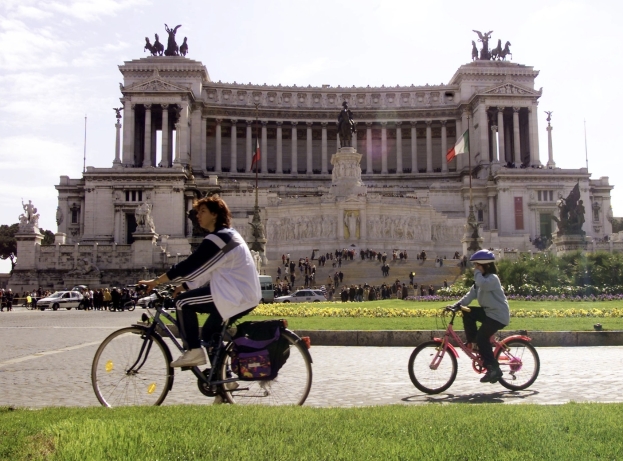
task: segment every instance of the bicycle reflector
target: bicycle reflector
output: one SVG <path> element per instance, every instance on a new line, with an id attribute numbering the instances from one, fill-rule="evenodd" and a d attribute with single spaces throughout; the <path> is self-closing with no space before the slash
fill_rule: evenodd
<path id="1" fill-rule="evenodd" d="M 305 345 L 307 349 L 310 349 L 311 345 L 311 342 L 310 337 L 301 337 L 301 339 Z"/>
<path id="2" fill-rule="evenodd" d="M 283 328 L 288 328 L 288 323 L 287 319 L 281 319 L 281 321 Z"/>

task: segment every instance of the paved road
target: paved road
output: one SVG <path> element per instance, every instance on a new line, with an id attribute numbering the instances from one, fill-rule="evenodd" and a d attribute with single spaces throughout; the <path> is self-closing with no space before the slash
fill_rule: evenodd
<path id="1" fill-rule="evenodd" d="M 459 360 L 458 378 L 448 392 L 435 396 L 422 395 L 410 382 L 407 371 L 407 362 L 412 348 L 346 347 L 316 347 L 312 346 L 314 381 L 307 405 L 319 407 L 333 406 L 342 407 L 395 404 L 413 405 L 426 403 L 479 402 L 556 404 L 572 401 L 623 402 L 623 347 L 561 348 L 539 348 L 541 372 L 535 384 L 526 391 L 511 392 L 498 385 L 480 384 L 468 361 L 463 356 Z M 0 312 L 0 406 L 44 407 L 49 406 L 98 406 L 90 382 L 90 365 L 97 346 L 111 332 L 139 319 L 141 311 L 118 313 L 83 311 L 29 311 L 19 308 L 12 312 Z M 190 372 L 177 372 L 173 389 L 164 404 L 211 404 L 213 399 L 202 396 L 196 387 L 196 380 Z"/>

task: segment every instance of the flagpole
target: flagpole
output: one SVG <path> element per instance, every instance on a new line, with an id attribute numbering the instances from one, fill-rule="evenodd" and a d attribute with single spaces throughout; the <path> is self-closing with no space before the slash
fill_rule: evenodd
<path id="1" fill-rule="evenodd" d="M 259 157 L 255 162 L 255 180 L 256 178 L 255 184 L 255 208 L 257 209 L 259 205 L 258 198 L 258 169 Z M 259 103 L 255 103 L 256 115 L 255 131 L 256 137 L 256 147 L 255 152 L 253 156 L 255 157 L 257 152 L 257 147 L 259 144 L 258 122 L 259 118 Z"/>
<path id="2" fill-rule="evenodd" d="M 585 146 L 585 152 L 586 166 L 588 172 L 588 160 L 587 143 L 586 126 L 586 122 L 584 119 L 584 128 Z"/>

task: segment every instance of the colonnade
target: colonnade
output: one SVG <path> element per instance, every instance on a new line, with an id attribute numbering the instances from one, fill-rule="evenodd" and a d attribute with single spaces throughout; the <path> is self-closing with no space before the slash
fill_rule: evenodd
<path id="1" fill-rule="evenodd" d="M 123 165 L 143 167 L 168 167 L 190 163 L 204 171 L 225 172 L 253 172 L 252 157 L 255 150 L 254 137 L 259 136 L 261 155 L 259 167 L 262 173 L 289 174 L 329 174 L 330 156 L 340 147 L 335 122 L 298 120 L 263 120 L 211 117 L 203 114 L 199 107 L 191 112 L 188 102 L 174 104 L 165 103 L 124 104 L 123 145 Z M 380 121 L 359 121 L 358 132 L 353 134 L 353 145 L 365 158 L 365 173 L 395 174 L 444 173 L 461 169 L 467 165 L 467 158 L 459 155 L 449 166 L 446 160 L 446 152 L 469 125 L 472 165 L 482 162 L 511 162 L 518 166 L 539 164 L 538 129 L 536 104 L 530 107 L 478 106 L 473 111 L 474 122 L 468 123 L 471 111 L 463 110 L 460 118 Z M 162 133 L 162 158 L 159 164 L 156 158 L 156 132 L 159 128 Z M 245 142 L 239 143 L 239 126 L 246 127 Z M 320 146 L 312 141 L 314 132 L 320 131 Z M 404 149 L 410 149 L 410 154 L 404 155 Z M 284 136 L 284 130 L 289 130 L 289 136 Z M 329 131 L 335 140 L 329 141 Z M 484 155 L 476 159 L 477 151 Z M 176 146 L 173 153 L 173 134 Z M 449 137 L 448 128 L 454 129 Z M 245 161 L 238 162 L 242 154 Z M 299 143 L 299 136 L 306 137 Z M 269 150 L 269 128 L 271 133 Z"/>
<path id="2" fill-rule="evenodd" d="M 238 165 L 238 151 L 239 143 L 237 126 L 241 123 L 246 123 L 246 139 L 245 172 L 251 172 L 255 132 L 259 131 L 261 153 L 260 168 L 263 173 L 272 172 L 279 174 L 286 172 L 310 174 L 314 173 L 314 156 L 320 155 L 320 174 L 328 174 L 330 165 L 329 152 L 334 153 L 340 146 L 339 136 L 335 138 L 335 146 L 331 146 L 328 137 L 330 122 L 289 121 L 259 121 L 261 129 L 257 130 L 254 120 L 246 120 L 215 118 L 207 121 L 212 122 L 214 131 L 214 151 L 205 153 L 211 156 L 215 172 L 223 172 L 223 158 L 229 157 L 230 165 Z M 417 129 L 425 128 L 425 137 L 426 161 L 422 168 L 427 173 L 437 171 L 448 172 L 448 166 L 445 155 L 449 144 L 447 132 L 448 120 L 426 121 L 388 121 L 359 123 L 358 132 L 353 134 L 352 146 L 358 149 L 358 133 L 365 133 L 363 137 L 365 141 L 365 156 L 368 173 L 372 173 L 374 151 L 373 142 L 373 130 L 380 130 L 380 155 L 381 169 L 378 173 L 389 174 L 388 161 L 392 155 L 396 174 L 402 174 L 407 170 L 413 173 L 421 172 L 418 166 L 418 140 Z M 268 125 L 275 130 L 273 167 L 269 171 L 268 158 Z M 410 130 L 410 162 L 403 161 L 403 132 L 406 129 Z M 433 124 L 441 125 L 439 146 L 433 146 Z M 319 152 L 314 151 L 312 130 L 321 130 Z M 299 143 L 300 128 L 305 127 L 305 143 Z M 230 135 L 228 147 L 223 142 L 223 133 L 228 131 Z M 284 153 L 289 149 L 290 165 L 284 165 Z M 395 137 L 388 143 L 388 133 L 390 129 L 395 130 Z M 284 141 L 283 130 L 290 130 L 290 136 Z M 305 150 L 304 156 L 299 157 L 299 150 L 302 146 Z M 454 142 L 454 135 L 450 141 Z"/>

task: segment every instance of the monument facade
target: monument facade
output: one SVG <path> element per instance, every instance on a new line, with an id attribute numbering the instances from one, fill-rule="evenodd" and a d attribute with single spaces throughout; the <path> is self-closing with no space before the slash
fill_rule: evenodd
<path id="1" fill-rule="evenodd" d="M 261 153 L 258 168 L 258 207 L 266 233 L 265 256 L 271 261 L 288 252 L 297 257 L 351 246 L 389 252 L 401 248 L 415 254 L 423 250 L 431 257 L 462 253 L 470 202 L 470 172 L 472 204 L 484 247 L 536 250 L 530 241 L 538 236 L 550 236 L 556 229 L 557 202 L 577 186 L 587 216 L 582 228 L 587 238 L 599 241 L 612 232 L 609 178 L 591 179 L 587 168 L 559 169 L 553 159 L 550 124 L 548 162 L 543 165 L 539 148 L 538 102 L 543 90 L 534 88 L 539 72 L 532 67 L 504 60 L 511 51 L 507 49 L 476 55 L 472 62 L 460 66 L 446 84 L 368 87 L 307 87 L 213 81 L 203 63 L 183 56 L 152 51 L 156 55 L 125 62 L 118 67 L 123 77 L 115 127 L 117 142 L 110 167 L 88 167 L 80 179 L 62 176 L 58 186 L 57 245 L 39 248 L 32 268 L 18 263 L 15 279 L 39 286 L 64 286 L 64 274 L 85 258 L 97 269 L 102 285 L 127 283 L 149 271 L 160 271 L 189 253 L 194 239 L 193 226 L 187 214 L 195 197 L 219 192 L 233 210 L 234 226 L 249 243 L 254 239 L 255 170 L 251 162 L 258 143 Z M 467 129 L 469 133 L 469 152 L 447 162 L 446 153 Z"/>

